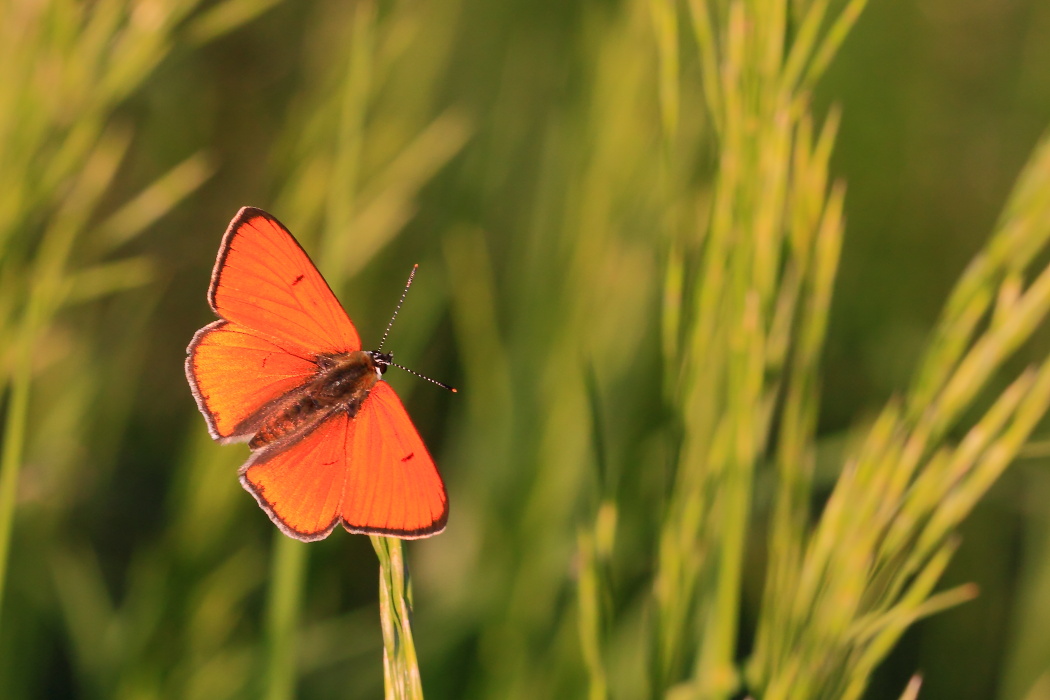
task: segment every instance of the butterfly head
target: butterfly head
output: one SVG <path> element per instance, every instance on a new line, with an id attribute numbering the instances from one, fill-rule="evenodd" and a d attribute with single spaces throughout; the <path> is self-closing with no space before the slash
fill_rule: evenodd
<path id="1" fill-rule="evenodd" d="M 381 374 L 385 373 L 392 364 L 393 353 L 384 353 L 377 350 L 367 352 Z"/>

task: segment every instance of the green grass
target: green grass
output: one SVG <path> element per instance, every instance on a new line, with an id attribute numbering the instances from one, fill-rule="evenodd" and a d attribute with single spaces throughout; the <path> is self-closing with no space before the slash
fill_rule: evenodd
<path id="1" fill-rule="evenodd" d="M 977 128 L 1006 104 L 1045 104 L 976 88 L 944 110 L 941 76 L 935 37 L 908 44 L 917 21 L 906 9 L 846 0 L 630 0 L 622 3 L 340 2 L 9 2 L 0 11 L 0 321 L 4 337 L 0 517 L 0 696 L 111 698 L 422 698 L 679 698 L 1036 697 L 1046 685 L 1045 415 L 1050 399 L 1045 317 L 1050 309 L 1050 143 L 1038 108 L 976 132 L 962 165 L 907 129 L 932 113 L 940 136 Z M 369 345 L 377 343 L 411 264 L 421 268 L 388 343 L 403 364 L 459 387 L 453 396 L 404 374 L 388 374 L 433 450 L 451 493 L 448 531 L 418 543 L 343 534 L 307 546 L 278 534 L 234 478 L 246 451 L 209 440 L 180 372 L 185 343 L 208 318 L 206 280 L 224 226 L 240 205 L 262 206 L 291 227 L 337 292 Z M 1000 85 L 1036 84 L 1046 62 L 1010 68 L 1004 60 L 981 62 Z M 1022 35 L 991 8 L 978 41 L 1013 47 Z M 1050 42 L 1050 16 L 1031 2 L 1027 54 Z M 935 2 L 923 27 L 948 32 L 973 18 L 942 24 Z M 871 82 L 873 57 L 907 69 Z"/>
<path id="2" fill-rule="evenodd" d="M 143 23 L 126 2 L 102 2 L 89 9 L 78 3 L 60 2 L 7 8 L 4 58 L 0 66 L 5 87 L 0 99 L 5 117 L 0 134 L 0 154 L 6 163 L 2 185 L 7 193 L 0 207 L 0 248 L 7 285 L 3 324 L 11 341 L 6 378 L 9 390 L 0 473 L 0 599 L 4 590 L 20 468 L 24 457 L 29 405 L 35 362 L 46 332 L 64 306 L 143 284 L 151 275 L 147 260 L 131 258 L 102 262 L 97 259 L 133 236 L 204 180 L 200 169 L 185 165 L 165 177 L 166 191 L 155 191 L 144 216 L 119 218 L 118 235 L 80 245 L 93 247 L 83 252 L 75 248 L 89 234 L 88 225 L 130 142 L 128 128 L 107 124 L 120 101 L 135 89 L 166 54 L 165 38 L 196 2 L 173 2 L 156 6 L 157 16 Z"/>

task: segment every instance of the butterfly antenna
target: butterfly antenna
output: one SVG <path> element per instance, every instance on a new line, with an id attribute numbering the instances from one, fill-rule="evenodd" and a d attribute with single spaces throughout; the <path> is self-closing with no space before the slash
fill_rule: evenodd
<path id="1" fill-rule="evenodd" d="M 378 350 L 381 351 L 386 341 L 392 326 L 397 317 L 409 289 L 412 283 L 419 264 L 415 264 L 412 269 L 398 303 L 382 337 Z"/>
<path id="2" fill-rule="evenodd" d="M 458 393 L 456 388 L 421 374 L 401 365 L 391 362 L 390 366 L 396 367 L 413 375 L 436 385 L 453 393 Z"/>
<path id="3" fill-rule="evenodd" d="M 380 352 L 384 346 L 392 326 L 398 315 L 418 268 L 418 264 L 415 264 L 411 271 L 402 294 L 391 318 L 382 337 L 378 350 L 375 352 Z M 436 385 L 453 393 L 457 393 L 457 389 L 442 382 L 433 379 L 401 365 L 389 361 L 388 365 L 396 367 L 413 375 Z"/>

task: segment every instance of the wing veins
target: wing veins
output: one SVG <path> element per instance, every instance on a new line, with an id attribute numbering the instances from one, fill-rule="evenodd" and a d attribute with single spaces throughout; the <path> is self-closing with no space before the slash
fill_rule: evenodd
<path id="1" fill-rule="evenodd" d="M 316 355 L 312 354 L 302 346 L 296 346 L 297 353 L 289 349 L 283 344 L 288 343 L 287 339 L 276 336 L 238 321 L 233 321 L 221 315 L 220 316 L 227 324 L 214 329 L 208 333 L 228 329 L 228 332 L 257 338 L 268 342 L 280 351 L 313 364 L 316 360 Z M 238 328 L 230 328 L 231 324 Z M 256 349 L 249 347 L 243 349 Z"/>
<path id="2" fill-rule="evenodd" d="M 304 262 L 310 267 L 306 270 L 315 273 L 308 276 L 313 285 L 315 294 L 319 292 L 321 296 L 326 296 L 330 303 L 324 304 L 327 309 L 329 320 L 335 326 L 342 320 L 349 321 L 349 317 L 314 263 L 293 238 L 296 248 L 305 258 Z M 282 276 L 277 270 L 266 264 L 268 258 L 256 255 L 252 257 L 262 267 L 271 273 L 272 278 L 281 280 L 282 287 L 270 281 L 271 285 L 278 289 L 286 290 L 296 302 L 301 310 L 305 315 L 310 316 L 291 285 L 283 280 Z M 282 250 L 285 261 L 293 263 L 290 267 L 301 268 L 300 261 L 294 260 L 287 250 Z M 342 313 L 342 317 L 336 316 L 334 312 L 337 307 Z M 236 269 L 245 270 L 237 265 L 227 265 Z M 283 231 L 286 236 L 291 237 L 290 233 Z M 252 226 L 256 231 L 260 230 Z M 244 255 L 243 249 L 240 253 Z M 278 251 L 269 251 L 273 253 Z"/>
<path id="3" fill-rule="evenodd" d="M 320 325 L 315 328 L 309 328 L 291 317 L 271 312 L 274 316 L 295 326 L 309 334 L 318 336 L 330 343 L 333 348 L 340 348 L 343 344 L 330 337 L 325 337 L 325 333 Z M 254 298 L 259 298 L 293 312 L 299 311 L 307 318 L 312 318 L 298 301 L 295 306 L 276 299 L 255 294 Z M 267 311 L 266 307 L 252 302 L 245 298 L 236 301 L 261 311 Z M 244 294 L 250 291 L 230 285 L 225 285 L 225 289 L 240 292 Z M 242 325 L 248 327 L 244 322 L 234 321 Z M 216 312 L 222 315 L 221 308 Z"/>

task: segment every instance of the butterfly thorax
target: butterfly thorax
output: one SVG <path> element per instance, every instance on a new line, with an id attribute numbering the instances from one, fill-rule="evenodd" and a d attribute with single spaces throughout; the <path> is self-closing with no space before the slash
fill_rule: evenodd
<path id="1" fill-rule="evenodd" d="M 356 415 L 361 405 L 392 360 L 392 355 L 371 351 L 357 351 L 335 355 L 319 355 L 316 360 L 318 371 L 314 378 L 298 390 L 289 394 L 269 411 L 262 421 L 261 426 L 249 443 L 249 447 L 254 450 L 286 437 L 305 433 L 314 425 L 336 411 L 344 410 L 352 417 Z"/>

